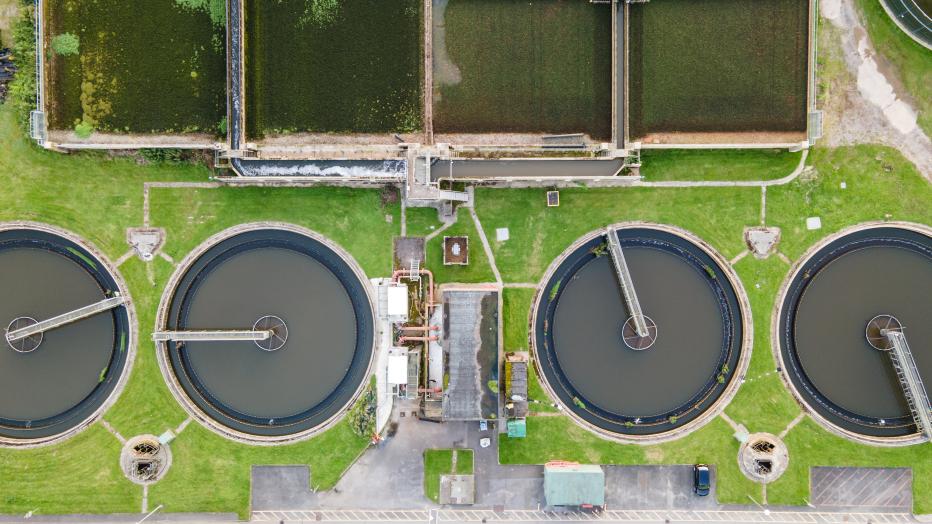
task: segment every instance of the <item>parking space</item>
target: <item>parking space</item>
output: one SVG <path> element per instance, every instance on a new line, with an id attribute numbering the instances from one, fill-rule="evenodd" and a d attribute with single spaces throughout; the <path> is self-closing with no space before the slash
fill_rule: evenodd
<path id="1" fill-rule="evenodd" d="M 309 468 L 305 465 L 289 465 L 287 466 L 253 466 L 251 472 L 252 477 L 251 496 L 251 506 L 254 511 L 277 510 L 282 508 L 295 509 L 312 509 L 318 506 L 317 495 L 309 489 L 310 473 Z"/>
<path id="2" fill-rule="evenodd" d="M 700 497 L 693 493 L 693 465 L 674 465 L 672 466 L 604 466 L 606 478 L 606 508 L 645 509 L 716 509 L 720 507 L 715 497 L 716 477 L 714 467 L 712 471 L 712 490 L 708 496 Z"/>
<path id="3" fill-rule="evenodd" d="M 909 511 L 912 506 L 912 470 L 908 468 L 866 468 L 844 467 L 812 467 L 810 473 L 812 503 L 818 507 L 847 507 L 868 508 L 880 510 L 900 510 Z"/>

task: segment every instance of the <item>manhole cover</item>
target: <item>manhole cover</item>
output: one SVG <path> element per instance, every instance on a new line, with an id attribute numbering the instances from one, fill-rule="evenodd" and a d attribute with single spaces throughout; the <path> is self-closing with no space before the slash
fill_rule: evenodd
<path id="1" fill-rule="evenodd" d="M 127 441 L 122 450 L 120 460 L 121 469 L 126 477 L 133 482 L 142 485 L 154 483 L 163 477 L 171 465 L 172 457 L 168 445 L 160 443 L 157 436 L 149 435 L 141 435 Z"/>
<path id="2" fill-rule="evenodd" d="M 768 483 L 780 477 L 788 466 L 788 451 L 784 443 L 777 437 L 768 433 L 754 433 L 749 436 L 739 449 L 738 460 L 740 468 L 746 477 L 757 482 Z"/>

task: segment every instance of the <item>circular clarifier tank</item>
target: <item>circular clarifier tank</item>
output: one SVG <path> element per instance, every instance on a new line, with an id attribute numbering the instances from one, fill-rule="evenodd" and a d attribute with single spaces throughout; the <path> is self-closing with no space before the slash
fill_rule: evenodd
<path id="1" fill-rule="evenodd" d="M 0 320 L 4 336 L 0 343 L 0 444 L 15 446 L 33 446 L 61 440 L 88 426 L 102 412 L 121 389 L 131 366 L 135 343 L 131 327 L 133 315 L 126 291 L 117 272 L 96 249 L 72 234 L 47 225 L 32 223 L 0 223 Z"/>
<path id="2" fill-rule="evenodd" d="M 784 376 L 799 400 L 809 407 L 819 421 L 835 432 L 858 440 L 886 444 L 906 444 L 921 440 L 895 369 L 896 360 L 888 332 L 902 333 L 918 373 L 926 384 L 932 383 L 932 278 L 932 234 L 927 226 L 903 223 L 893 224 L 880 223 L 860 225 L 825 239 L 803 256 L 787 278 L 778 301 L 774 335 Z"/>
<path id="3" fill-rule="evenodd" d="M 644 224 L 620 224 L 609 229 L 617 238 L 645 321 L 639 334 L 623 292 L 605 230 L 591 233 L 580 239 L 553 263 L 543 281 L 534 310 L 532 339 L 538 366 L 548 390 L 584 427 L 621 441 L 654 442 L 679 437 L 710 419 L 731 398 L 746 367 L 750 348 L 750 328 L 744 292 L 727 263 L 705 243 L 685 231 L 667 226 Z"/>
<path id="4" fill-rule="evenodd" d="M 363 388 L 373 353 L 373 309 L 367 279 L 349 254 L 314 232 L 286 224 L 239 225 L 208 240 L 182 263 L 165 293 L 157 322 L 158 331 L 165 333 L 159 343 L 160 365 L 176 396 L 197 419 L 223 435 L 259 443 L 287 442 L 306 437 L 337 419 Z"/>

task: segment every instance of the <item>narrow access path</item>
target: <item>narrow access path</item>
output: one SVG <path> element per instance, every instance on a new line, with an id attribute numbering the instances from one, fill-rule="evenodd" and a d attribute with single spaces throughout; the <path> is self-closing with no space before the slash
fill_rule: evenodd
<path id="1" fill-rule="evenodd" d="M 126 439 L 108 422 L 102 418 L 100 420 L 105 429 L 109 432 L 118 440 L 123 444 L 126 444 Z"/>
<path id="2" fill-rule="evenodd" d="M 781 432 L 778 436 L 780 439 L 784 439 L 789 432 L 798 424 L 805 418 L 806 414 L 805 412 L 801 411 Z"/>
<path id="3" fill-rule="evenodd" d="M 486 255 L 494 275 L 496 279 L 496 283 L 501 286 L 503 283 L 502 278 L 495 261 L 494 255 L 478 216 L 475 210 L 474 206 L 469 206 L 469 212 L 472 217 Z"/>

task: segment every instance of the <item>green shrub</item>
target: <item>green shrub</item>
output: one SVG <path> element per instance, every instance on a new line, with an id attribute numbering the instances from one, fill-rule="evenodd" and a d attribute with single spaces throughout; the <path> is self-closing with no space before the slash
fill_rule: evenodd
<path id="1" fill-rule="evenodd" d="M 298 22 L 299 26 L 303 26 L 310 22 L 317 26 L 325 26 L 330 24 L 336 20 L 340 7 L 340 0 L 306 0 L 306 5 L 304 13 Z"/>
<path id="2" fill-rule="evenodd" d="M 175 0 L 176 4 L 186 9 L 201 10 L 205 11 L 209 14 L 212 24 L 219 27 L 225 27 L 226 23 L 226 4 L 225 0 Z"/>
<path id="3" fill-rule="evenodd" d="M 51 47 L 55 54 L 62 56 L 70 56 L 77 55 L 80 50 L 80 40 L 77 35 L 70 33 L 63 33 L 52 38 Z"/>
<path id="4" fill-rule="evenodd" d="M 151 163 L 163 163 L 176 164 L 184 162 L 184 153 L 181 149 L 171 148 L 145 148 L 139 150 L 140 155 L 147 161 Z"/>
<path id="5" fill-rule="evenodd" d="M 94 128 L 92 124 L 84 120 L 75 125 L 74 131 L 77 137 L 81 139 L 87 139 L 93 134 Z"/>
<path id="6" fill-rule="evenodd" d="M 359 436 L 368 438 L 372 437 L 375 432 L 375 424 L 377 401 L 375 390 L 375 379 L 369 381 L 369 383 L 357 402 L 351 409 L 348 416 L 350 426 L 355 434 Z"/>
<path id="7" fill-rule="evenodd" d="M 9 97 L 7 101 L 14 109 L 17 119 L 23 130 L 28 132 L 30 114 L 36 107 L 36 88 L 35 75 L 31 73 L 35 68 L 35 42 L 34 21 L 31 9 L 23 9 L 22 14 L 13 27 L 13 53 L 16 58 L 19 72 L 11 83 L 9 89 Z"/>

